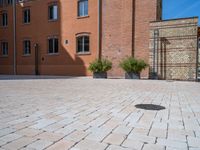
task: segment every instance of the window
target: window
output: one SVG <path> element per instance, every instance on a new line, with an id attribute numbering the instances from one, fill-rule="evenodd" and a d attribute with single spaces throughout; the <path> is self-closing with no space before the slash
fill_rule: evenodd
<path id="1" fill-rule="evenodd" d="M 49 20 L 57 20 L 58 18 L 58 7 L 55 3 L 54 5 L 50 5 L 48 9 L 50 10 L 48 10 L 49 12 Z"/>
<path id="2" fill-rule="evenodd" d="M 48 41 L 48 53 L 51 54 L 58 53 L 58 48 L 59 50 L 58 46 L 59 48 L 58 43 L 58 38 L 49 38 Z"/>
<path id="3" fill-rule="evenodd" d="M 4 28 L 5 27 L 8 25 L 8 17 L 6 12 L 3 12 L 1 15 L 1 24 Z"/>
<path id="4" fill-rule="evenodd" d="M 88 16 L 88 0 L 79 0 L 78 3 L 78 15 L 79 17 Z"/>
<path id="5" fill-rule="evenodd" d="M 13 0 L 7 0 L 7 4 L 10 4 L 8 5 L 12 4 Z"/>
<path id="6" fill-rule="evenodd" d="M 3 42 L 0 44 L 2 44 L 1 47 L 3 57 L 4 56 L 8 56 L 8 42 Z"/>
<path id="7" fill-rule="evenodd" d="M 12 4 L 12 0 L 5 0 L 5 2 L 7 5 L 11 5 Z"/>
<path id="8" fill-rule="evenodd" d="M 89 52 L 89 36 L 81 36 L 77 37 L 77 53 L 85 53 Z"/>
<path id="9" fill-rule="evenodd" d="M 31 53 L 31 41 L 29 40 L 24 40 L 23 43 L 23 54 L 26 55 L 30 55 Z"/>
<path id="10" fill-rule="evenodd" d="M 0 0 L 0 7 L 3 7 L 3 0 Z"/>
<path id="11" fill-rule="evenodd" d="M 23 23 L 26 23 L 24 24 L 29 23 L 30 23 L 30 9 L 27 9 L 23 10 Z"/>
<path id="12" fill-rule="evenodd" d="M 0 0 L 0 7 L 8 5 L 12 5 L 13 1 L 14 0 Z"/>

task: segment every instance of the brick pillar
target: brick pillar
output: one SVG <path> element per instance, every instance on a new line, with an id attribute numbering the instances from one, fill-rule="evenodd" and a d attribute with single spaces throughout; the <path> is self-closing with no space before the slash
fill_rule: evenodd
<path id="1" fill-rule="evenodd" d="M 144 59 L 148 64 L 149 52 L 149 22 L 155 20 L 159 17 L 158 12 L 158 2 L 161 0 L 103 0 L 102 3 L 102 57 L 110 59 L 113 63 L 113 69 L 109 73 L 110 76 L 120 76 L 120 77 L 124 76 L 124 71 L 119 68 L 119 62 L 125 57 L 134 55 L 137 59 L 138 58 Z M 142 73 L 142 77 L 148 77 L 148 69 Z"/>
<path id="2" fill-rule="evenodd" d="M 132 37 L 133 33 L 132 29 L 133 25 L 133 14 L 132 16 L 133 10 L 133 1 L 135 0 L 103 0 L 102 3 L 102 57 L 110 59 L 113 63 L 113 69 L 109 72 L 109 76 L 120 77 L 124 76 L 124 74 L 123 70 L 119 68 L 119 62 L 124 58 L 127 56 L 131 56 L 132 54 Z"/>
<path id="3" fill-rule="evenodd" d="M 150 33 L 149 22 L 151 21 L 155 21 L 159 19 L 160 19 L 161 12 L 159 8 L 160 4 L 160 0 L 135 0 L 135 19 L 134 32 L 135 30 L 134 37 L 134 56 L 137 58 L 145 60 L 145 62 L 149 63 L 149 31 Z M 149 69 L 145 69 L 147 70 L 143 71 L 141 76 L 144 78 L 148 78 L 149 76 Z"/>

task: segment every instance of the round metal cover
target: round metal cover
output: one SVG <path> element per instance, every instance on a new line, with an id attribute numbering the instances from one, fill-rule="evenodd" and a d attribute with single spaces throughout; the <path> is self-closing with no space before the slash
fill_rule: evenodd
<path id="1" fill-rule="evenodd" d="M 147 110 L 162 110 L 166 108 L 164 107 L 159 105 L 149 104 L 138 104 L 134 106 L 137 108 Z"/>

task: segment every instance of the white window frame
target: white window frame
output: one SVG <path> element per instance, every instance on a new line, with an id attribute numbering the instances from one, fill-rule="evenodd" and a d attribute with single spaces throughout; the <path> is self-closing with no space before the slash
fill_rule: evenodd
<path id="1" fill-rule="evenodd" d="M 48 7 L 48 18 L 50 21 L 54 21 L 58 20 L 58 4 L 50 4 Z M 51 8 L 50 10 L 51 6 L 53 9 L 53 15 L 52 13 L 53 17 L 52 15 L 53 18 L 51 18 L 51 10 L 50 12 Z"/>
<path id="2" fill-rule="evenodd" d="M 49 37 L 48 40 L 48 54 L 50 55 L 54 54 L 58 54 L 59 52 L 59 41 L 58 37 Z M 49 40 L 53 40 L 52 47 L 53 45 L 53 52 L 50 52 L 49 41 Z M 57 38 L 58 44 L 57 42 L 58 46 L 58 52 L 55 52 L 55 41 Z"/>
<path id="3" fill-rule="evenodd" d="M 86 0 L 78 0 L 78 17 L 83 17 L 88 16 L 89 7 L 88 6 L 89 5 L 88 2 L 90 1 Z M 85 6 L 85 2 L 87 2 L 87 6 L 86 8 Z M 81 4 L 83 4 L 82 7 L 83 7 L 81 10 Z M 87 13 L 85 13 L 85 12 L 87 8 Z M 82 11 L 82 12 L 81 13 L 81 11 Z"/>
<path id="4" fill-rule="evenodd" d="M 29 24 L 31 21 L 31 12 L 30 8 L 25 8 L 23 11 L 23 23 L 25 24 Z M 25 16 L 25 12 L 27 12 L 27 16 Z"/>
<path id="5" fill-rule="evenodd" d="M 85 53 L 90 53 L 90 37 L 89 35 L 80 35 L 76 37 L 76 39 L 77 45 L 76 43 L 77 47 L 76 51 L 78 54 Z M 89 46 L 88 44 L 89 50 L 89 51 L 85 51 L 85 37 L 88 37 L 89 39 L 89 44 L 88 42 Z M 81 49 L 83 50 L 79 51 L 79 48 L 78 50 L 79 46 L 78 43 L 79 45 L 78 40 L 79 38 L 83 38 L 82 43 L 82 48 Z"/>

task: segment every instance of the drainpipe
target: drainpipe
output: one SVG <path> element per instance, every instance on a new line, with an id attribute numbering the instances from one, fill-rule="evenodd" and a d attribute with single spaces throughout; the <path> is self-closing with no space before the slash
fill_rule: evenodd
<path id="1" fill-rule="evenodd" d="M 158 79 L 158 44 L 159 30 L 158 29 L 154 29 L 154 37 L 153 52 L 153 73 L 152 78 L 154 79 Z"/>
<path id="2" fill-rule="evenodd" d="M 136 56 L 135 55 L 135 24 L 136 26 L 135 22 L 136 10 L 135 6 L 136 4 L 136 0 L 132 0 L 132 57 Z"/>
<path id="3" fill-rule="evenodd" d="M 97 43 L 98 47 L 97 54 L 97 58 L 101 59 L 101 0 L 98 0 L 98 24 L 97 22 L 98 26 L 98 42 L 97 40 L 98 45 Z"/>
<path id="4" fill-rule="evenodd" d="M 197 56 L 196 59 L 197 57 L 196 66 L 196 81 L 199 81 L 199 61 L 200 63 L 199 56 L 199 47 L 200 49 L 199 45 L 200 41 L 200 36 L 199 38 L 197 34 L 197 54 L 196 52 Z M 198 28 L 197 29 L 198 31 Z"/>
<path id="5" fill-rule="evenodd" d="M 16 0 L 13 0 L 13 50 L 14 54 L 13 61 L 13 74 L 16 75 Z"/>

